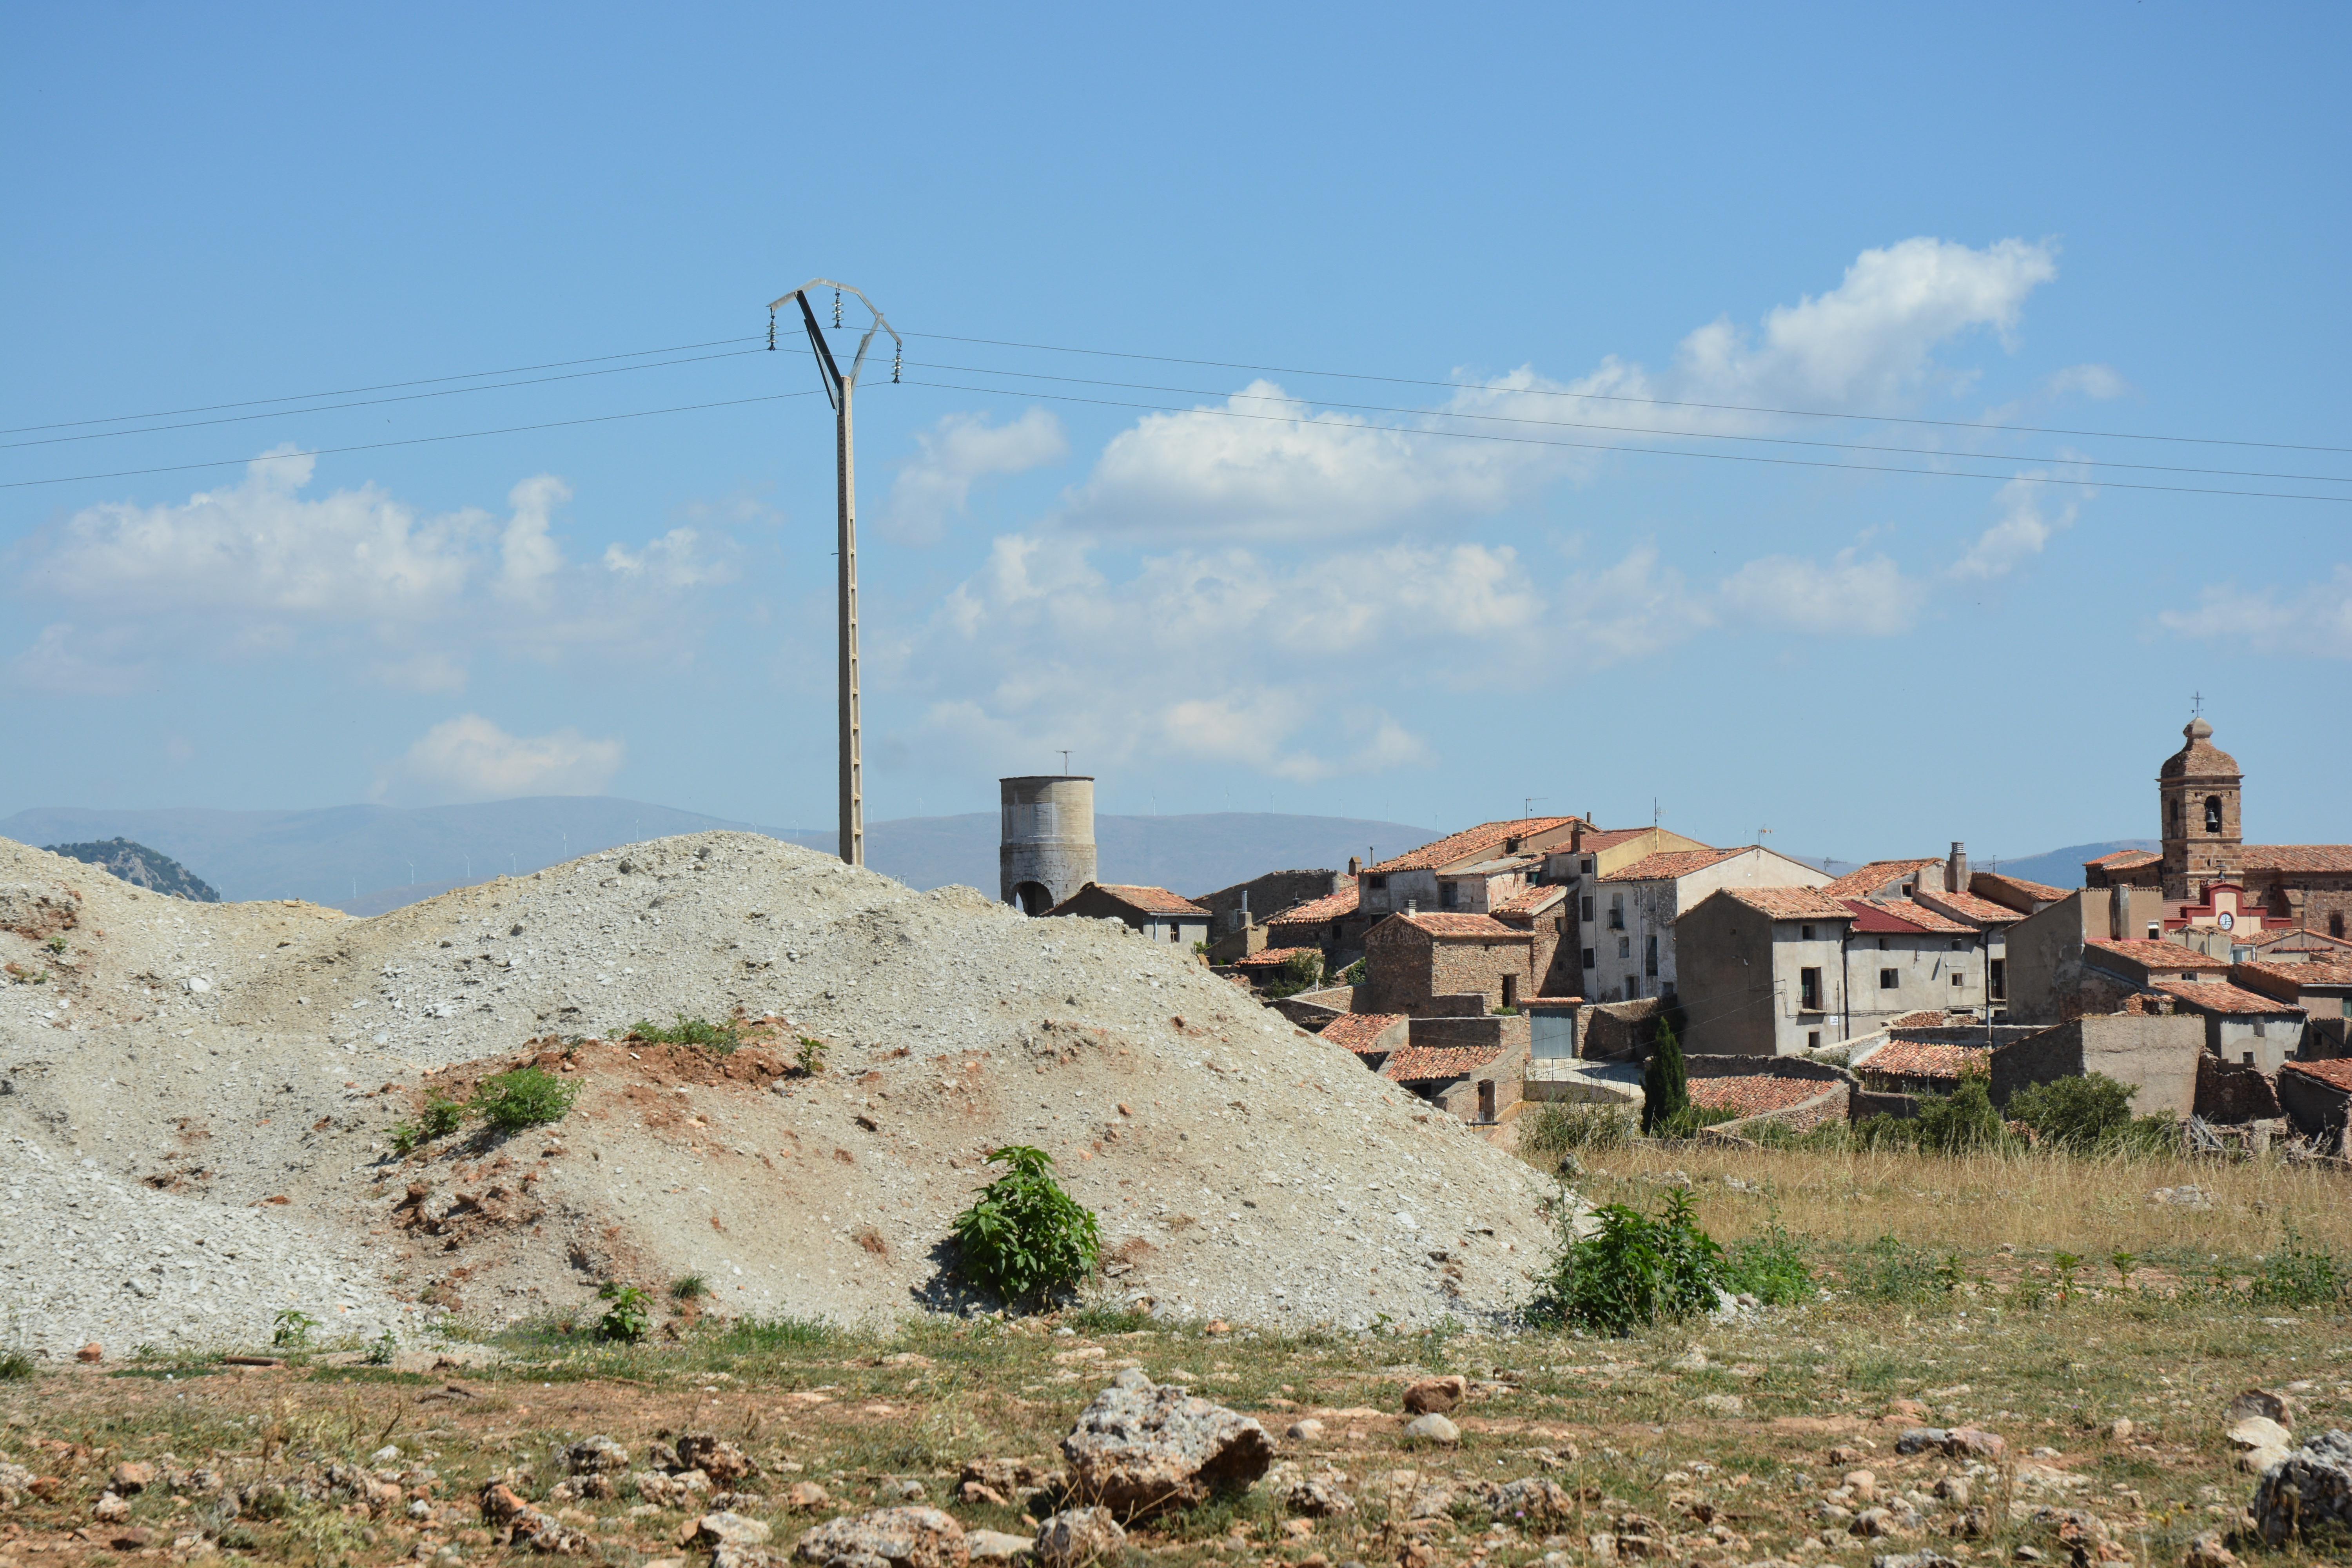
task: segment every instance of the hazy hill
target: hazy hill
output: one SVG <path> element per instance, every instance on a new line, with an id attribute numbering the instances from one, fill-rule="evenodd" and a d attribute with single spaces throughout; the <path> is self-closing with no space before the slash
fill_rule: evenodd
<path id="1" fill-rule="evenodd" d="M 100 867 L 121 880 L 161 893 L 199 902 L 220 902 L 220 894 L 169 856 L 119 837 L 100 842 L 43 845 L 50 852 Z"/>
<path id="2" fill-rule="evenodd" d="M 2083 862 L 2121 850 L 2159 850 L 2160 841 L 2131 839 L 2076 845 L 2012 860 L 2001 859 L 1997 868 L 2002 872 L 2056 887 L 2070 889 L 2084 886 Z"/>
<path id="3" fill-rule="evenodd" d="M 296 897 L 370 915 L 504 872 L 525 873 L 573 857 L 650 837 L 724 828 L 757 832 L 828 850 L 836 844 L 833 829 L 772 829 L 645 803 L 605 797 L 541 797 L 415 810 L 361 805 L 296 811 L 31 809 L 0 820 L 0 836 L 34 845 L 124 837 L 152 847 L 210 882 L 228 900 Z M 1397 824 L 1319 816 L 1229 813 L 1183 816 L 1101 816 L 1097 825 L 1103 879 L 1163 885 L 1186 893 L 1202 893 L 1275 868 L 1344 867 L 1349 854 L 1397 854 L 1435 837 L 1430 830 Z M 991 812 L 872 823 L 868 829 L 868 865 L 920 889 L 958 882 L 996 893 L 998 816 Z"/>

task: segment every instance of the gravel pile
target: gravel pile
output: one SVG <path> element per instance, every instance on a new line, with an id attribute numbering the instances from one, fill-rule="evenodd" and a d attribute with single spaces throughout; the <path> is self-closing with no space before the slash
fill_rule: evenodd
<path id="1" fill-rule="evenodd" d="M 655 1286 L 699 1273 L 720 1312 L 866 1318 L 965 1309 L 942 1244 L 950 1221 L 988 1176 L 980 1156 L 1004 1142 L 1038 1143 L 1104 1226 L 1109 1299 L 1158 1311 L 1297 1325 L 1494 1318 L 1519 1301 L 1549 1241 L 1543 1187 L 1527 1168 L 1198 966 L 1109 922 L 1028 920 L 965 888 L 925 893 L 772 839 L 713 833 L 657 841 L 454 892 L 367 921 L 302 904 L 195 905 L 140 891 L 83 865 L 0 840 L 0 1127 L 14 1225 L 70 1224 L 67 1197 L 103 1184 L 121 1210 L 94 1268 L 27 1246 L 8 1255 L 26 1342 L 46 1349 L 98 1337 L 110 1310 L 132 1332 L 259 1343 L 278 1310 L 296 1306 L 359 1339 L 446 1310 L 482 1322 L 583 1310 L 608 1277 Z M 803 1036 L 829 1047 L 821 1075 L 729 1072 L 702 1053 L 588 1047 L 562 1064 L 582 1091 L 572 1113 L 542 1136 L 457 1135 L 399 1160 L 388 1136 L 428 1088 L 462 1084 L 539 1040 L 618 1039 L 636 1019 L 767 1017 L 787 1057 Z M 123 1279 L 228 1230 L 256 1257 L 300 1258 L 300 1268 L 214 1269 L 198 1293 L 216 1310 L 145 1308 Z M 30 1170 L 83 1173 L 87 1189 L 17 1177 Z"/>

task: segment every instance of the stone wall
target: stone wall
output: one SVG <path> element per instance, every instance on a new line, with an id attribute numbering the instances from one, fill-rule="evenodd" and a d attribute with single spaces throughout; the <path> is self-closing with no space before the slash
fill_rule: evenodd
<path id="1" fill-rule="evenodd" d="M 2279 1073 L 2275 1086 L 2281 1109 L 2300 1134 L 2322 1140 L 2326 1147 L 2343 1152 L 2347 1115 L 2352 1115 L 2352 1095 L 2326 1079 L 2289 1068 Z"/>
<path id="2" fill-rule="evenodd" d="M 2035 1084 L 2096 1072 L 2138 1089 L 2132 1105 L 2136 1114 L 2169 1114 L 2181 1119 L 2194 1111 L 2199 1062 L 2205 1055 L 2203 1020 L 2189 1016 L 2125 1014 L 2078 1018 L 2053 1026 L 2025 1039 L 1997 1047 L 1992 1054 L 1991 1097 L 2004 1106 L 2014 1092 Z"/>
<path id="3" fill-rule="evenodd" d="M 1634 1001 L 1589 1005 L 1581 1011 L 1580 1054 L 1588 1059 L 1629 1059 L 1645 1054 L 1654 1033 L 1655 1020 L 1672 1005 L 1656 997 Z"/>
<path id="4" fill-rule="evenodd" d="M 2205 1052 L 2198 1062 L 2194 1113 L 2210 1122 L 2229 1124 L 2275 1118 L 2284 1113 L 2273 1078 L 2255 1068 L 2225 1062 Z"/>

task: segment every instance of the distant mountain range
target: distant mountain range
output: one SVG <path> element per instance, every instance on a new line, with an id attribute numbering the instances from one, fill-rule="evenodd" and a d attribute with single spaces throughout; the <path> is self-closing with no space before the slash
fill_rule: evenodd
<path id="1" fill-rule="evenodd" d="M 373 915 L 501 873 L 522 874 L 572 858 L 648 838 L 713 830 L 752 831 L 831 853 L 837 844 L 834 829 L 776 829 L 611 797 L 541 797 L 414 810 L 366 805 L 290 811 L 32 809 L 0 820 L 0 836 L 35 846 L 122 837 L 193 868 L 230 900 L 297 898 Z M 1098 816 L 1097 833 L 1101 879 L 1165 886 L 1188 894 L 1206 893 L 1274 868 L 1345 868 L 1349 854 L 1400 854 L 1437 836 L 1427 829 L 1381 821 L 1273 814 L 1223 813 L 1180 816 Z M 921 889 L 960 882 L 996 893 L 999 818 L 993 812 L 876 822 L 867 830 L 869 866 Z"/>
<path id="2" fill-rule="evenodd" d="M 2134 839 L 2093 843 L 2069 847 L 2014 859 L 2002 859 L 1996 864 L 1977 863 L 1975 869 L 1997 869 L 2005 874 L 2061 888 L 2077 888 L 2084 885 L 2083 863 L 2121 850 L 2159 850 L 2160 841 Z"/>
<path id="3" fill-rule="evenodd" d="M 219 892 L 190 873 L 176 860 L 145 846 L 118 837 L 105 841 L 41 846 L 50 852 L 100 867 L 121 880 L 152 890 L 194 901 L 220 902 Z"/>

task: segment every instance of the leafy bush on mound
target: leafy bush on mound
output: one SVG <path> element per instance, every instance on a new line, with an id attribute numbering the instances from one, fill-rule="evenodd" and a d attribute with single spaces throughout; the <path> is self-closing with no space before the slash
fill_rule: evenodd
<path id="1" fill-rule="evenodd" d="M 680 1045 L 708 1049 L 719 1056 L 729 1056 L 742 1045 L 742 1025 L 733 1020 L 719 1024 L 678 1014 L 673 1026 L 664 1026 L 642 1020 L 631 1026 L 625 1037 L 651 1044 Z"/>
<path id="2" fill-rule="evenodd" d="M 637 1343 L 646 1338 L 651 1328 L 646 1292 L 637 1287 L 609 1281 L 599 1289 L 599 1298 L 611 1303 L 598 1322 L 596 1331 L 598 1339 L 625 1343 Z"/>
<path id="3" fill-rule="evenodd" d="M 988 1155 L 989 1163 L 1008 1166 L 952 1224 L 963 1271 L 975 1282 L 1010 1302 L 1034 1302 L 1070 1287 L 1093 1271 L 1100 1257 L 1099 1233 L 1096 1215 L 1067 1194 L 1053 1178 L 1051 1155 L 1031 1146 L 1007 1146 Z"/>
<path id="4" fill-rule="evenodd" d="M 580 1088 L 541 1068 L 528 1067 L 494 1075 L 481 1081 L 470 1105 L 491 1127 L 507 1132 L 556 1122 L 568 1113 L 578 1095 Z"/>
<path id="5" fill-rule="evenodd" d="M 1717 1289 L 1729 1287 L 1729 1268 L 1722 1248 L 1698 1226 L 1689 1194 L 1678 1191 L 1668 1194 L 1663 1210 L 1654 1219 L 1625 1205 L 1608 1205 L 1596 1211 L 1601 1227 L 1591 1237 L 1575 1237 L 1573 1209 L 1563 1206 L 1561 1246 L 1528 1310 L 1539 1326 L 1576 1328 L 1620 1338 L 1662 1321 L 1678 1320 L 1713 1310 Z"/>
<path id="6" fill-rule="evenodd" d="M 2129 1104 L 2138 1087 L 2126 1085 L 2101 1074 L 2095 1073 L 2033 1085 L 2012 1095 L 2005 1108 L 2008 1117 L 2031 1128 L 2041 1145 L 2071 1152 L 2153 1152 L 2169 1146 L 2178 1137 L 2178 1126 L 2170 1117 L 2162 1115 L 2133 1116 Z"/>

